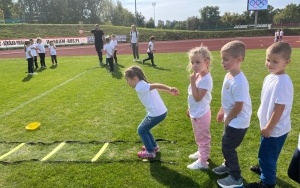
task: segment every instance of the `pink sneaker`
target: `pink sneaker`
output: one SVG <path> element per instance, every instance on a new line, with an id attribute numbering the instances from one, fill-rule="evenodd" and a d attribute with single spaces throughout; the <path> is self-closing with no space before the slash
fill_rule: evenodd
<path id="1" fill-rule="evenodd" d="M 160 149 L 159 145 L 158 147 L 157 145 L 154 149 L 155 152 L 158 152 Z M 146 147 L 144 146 L 142 146 L 142 151 L 146 151 Z"/>
<path id="2" fill-rule="evenodd" d="M 150 153 L 146 151 L 139 151 L 137 154 L 139 158 L 147 159 L 151 159 L 155 158 L 156 154 L 157 153 L 153 152 Z"/>

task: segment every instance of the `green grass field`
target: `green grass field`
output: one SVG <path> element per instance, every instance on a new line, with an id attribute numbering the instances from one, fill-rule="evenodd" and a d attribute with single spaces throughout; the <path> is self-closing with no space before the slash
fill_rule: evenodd
<path id="1" fill-rule="evenodd" d="M 175 188 L 196 187 L 218 187 L 216 180 L 224 176 L 215 175 L 211 170 L 193 171 L 185 167 L 192 162 L 187 156 L 196 151 L 197 147 L 195 143 L 190 120 L 186 117 L 187 103 L 187 87 L 189 83 L 188 74 L 186 70 L 188 59 L 186 53 L 154 54 L 158 67 L 154 68 L 148 64 L 133 63 L 131 55 L 119 55 L 119 65 L 113 75 L 109 74 L 106 68 L 98 67 L 97 56 L 73 57 L 58 57 L 59 64 L 57 68 L 50 67 L 50 58 L 45 59 L 49 69 L 37 71 L 38 75 L 31 77 L 27 77 L 27 63 L 25 59 L 1 59 L 0 67 L 1 71 L 0 78 L 0 127 L 1 131 L 0 144 L 0 158 L 5 154 L 22 143 L 26 143 L 16 151 L 1 159 L 0 170 L 0 187 L 10 188 L 45 187 L 167 187 Z M 142 67 L 149 81 L 158 82 L 177 87 L 181 92 L 180 96 L 175 97 L 165 93 L 160 93 L 168 109 L 168 117 L 159 125 L 153 129 L 153 133 L 161 148 L 161 152 L 153 162 L 144 162 L 138 159 L 136 155 L 142 145 L 136 130 L 138 125 L 146 113 L 134 90 L 128 86 L 123 76 L 124 69 L 132 65 L 138 65 Z M 268 73 L 264 66 L 265 50 L 248 50 L 242 68 L 249 81 L 253 108 L 253 113 L 250 127 L 242 144 L 238 149 L 240 163 L 245 184 L 259 180 L 258 176 L 250 171 L 249 167 L 257 163 L 257 152 L 259 145 L 259 127 L 256 113 L 259 105 L 260 93 L 263 79 Z M 278 180 L 278 187 L 286 188 L 299 186 L 287 177 L 287 170 L 291 157 L 298 142 L 298 135 L 300 131 L 299 122 L 300 68 L 298 64 L 300 57 L 299 49 L 293 49 L 292 62 L 288 67 L 287 72 L 294 82 L 294 104 L 292 114 L 292 124 L 293 128 L 288 137 L 279 159 L 277 172 Z M 219 52 L 213 52 L 214 59 L 211 71 L 214 80 L 213 99 L 211 104 L 212 112 L 211 132 L 212 136 L 210 169 L 222 163 L 221 140 L 223 125 L 216 122 L 215 118 L 220 106 L 220 92 L 225 72 L 221 65 Z M 37 131 L 26 131 L 25 126 L 32 121 L 39 121 L 42 125 Z M 90 162 L 107 141 L 109 143 L 106 149 L 95 162 Z M 64 141 L 65 145 L 45 161 L 40 161 Z"/>

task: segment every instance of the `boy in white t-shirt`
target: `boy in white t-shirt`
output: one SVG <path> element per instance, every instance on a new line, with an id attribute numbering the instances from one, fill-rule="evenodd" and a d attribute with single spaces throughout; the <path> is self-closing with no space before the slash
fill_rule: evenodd
<path id="1" fill-rule="evenodd" d="M 113 54 L 114 50 L 112 46 L 111 44 L 110 46 L 110 39 L 108 36 L 105 40 L 106 44 L 104 45 L 103 50 L 106 54 L 106 63 L 108 63 L 110 67 L 110 68 L 109 72 L 112 73 L 114 72 L 113 56 Z"/>
<path id="2" fill-rule="evenodd" d="M 147 50 L 148 58 L 144 59 L 142 62 L 144 65 L 145 61 L 151 60 L 152 67 L 153 66 L 157 66 L 154 62 L 154 57 L 153 52 L 155 51 L 154 46 L 154 40 L 157 39 L 153 36 L 151 36 L 150 39 L 150 41 L 149 41 Z"/>
<path id="3" fill-rule="evenodd" d="M 58 65 L 57 58 L 56 46 L 54 42 L 55 41 L 50 41 L 49 46 L 49 52 L 51 57 L 52 65 L 52 66 L 56 66 Z"/>
<path id="4" fill-rule="evenodd" d="M 30 49 L 31 47 L 31 52 L 33 56 L 34 63 L 36 70 L 38 68 L 37 57 L 37 50 L 36 45 L 33 40 L 34 39 L 29 39 L 30 43 L 31 41 Z"/>
<path id="5" fill-rule="evenodd" d="M 114 50 L 112 51 L 114 51 L 113 54 L 113 58 L 115 62 L 116 65 L 118 63 L 117 58 L 117 47 L 118 43 L 115 35 L 113 34 L 112 33 L 111 38 L 110 44 Z"/>
<path id="6" fill-rule="evenodd" d="M 214 172 L 219 175 L 230 173 L 227 177 L 218 180 L 217 183 L 222 187 L 242 187 L 243 183 L 236 149 L 241 143 L 250 124 L 250 120 L 252 112 L 252 106 L 249 91 L 249 85 L 246 77 L 240 68 L 245 56 L 245 46 L 243 42 L 235 40 L 224 45 L 221 49 L 222 64 L 224 68 L 228 72 L 225 76 L 222 88 L 222 105 L 218 113 L 217 118 L 217 122 L 224 122 L 224 132 L 222 138 L 222 151 L 225 163 L 213 169 Z"/>
<path id="7" fill-rule="evenodd" d="M 278 42 L 272 44 L 266 51 L 266 58 L 265 65 L 270 74 L 265 77 L 262 88 L 261 95 L 261 103 L 257 113 L 259 119 L 261 132 L 260 145 L 258 154 L 258 158 L 260 169 L 260 182 L 249 184 L 249 187 L 257 188 L 262 187 L 275 188 L 276 184 L 276 170 L 278 158 L 287 136 L 291 128 L 291 123 L 290 114 L 292 109 L 293 99 L 293 84 L 289 76 L 285 72 L 285 68 L 290 62 L 291 54 L 292 50 L 289 44 L 285 42 Z"/>
<path id="8" fill-rule="evenodd" d="M 42 68 L 47 68 L 45 61 L 45 56 L 46 52 L 45 49 L 45 45 L 46 44 L 42 43 L 42 39 L 41 38 L 37 38 L 36 48 L 37 48 L 40 59 L 40 63 Z"/>

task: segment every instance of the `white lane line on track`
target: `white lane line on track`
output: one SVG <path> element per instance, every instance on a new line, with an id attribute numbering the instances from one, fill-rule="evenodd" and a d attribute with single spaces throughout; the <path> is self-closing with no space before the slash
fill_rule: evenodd
<path id="1" fill-rule="evenodd" d="M 3 114 L 0 115 L 0 119 L 6 116 L 8 116 L 20 109 L 34 101 L 44 96 L 45 96 L 59 88 L 72 81 L 81 76 L 90 70 L 90 69 L 87 70 L 77 75 L 72 78 L 71 78 L 60 84 L 45 92 L 40 94 L 40 95 L 37 96 L 28 101 L 27 101 L 12 109 Z"/>

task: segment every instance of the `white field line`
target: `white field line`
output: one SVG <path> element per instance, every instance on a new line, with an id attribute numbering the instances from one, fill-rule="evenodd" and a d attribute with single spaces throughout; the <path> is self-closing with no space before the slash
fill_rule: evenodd
<path id="1" fill-rule="evenodd" d="M 10 115 L 18 110 L 38 99 L 45 96 L 61 87 L 70 82 L 81 76 L 87 72 L 88 71 L 90 70 L 87 70 L 79 74 L 74 77 L 69 79 L 62 83 L 43 93 L 42 93 L 28 101 L 27 101 L 12 109 L 7 111 L 6 113 L 0 115 L 0 119 L 2 118 Z"/>

